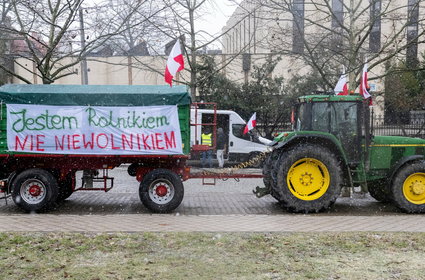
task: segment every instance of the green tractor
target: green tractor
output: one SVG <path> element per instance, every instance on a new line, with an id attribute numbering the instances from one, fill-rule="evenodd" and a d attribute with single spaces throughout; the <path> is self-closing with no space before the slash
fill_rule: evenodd
<path id="1" fill-rule="evenodd" d="M 425 213 L 425 139 L 394 136 L 374 136 L 371 124 L 369 106 L 361 96 L 355 95 L 342 96 L 330 95 L 312 95 L 300 97 L 293 114 L 294 131 L 281 133 L 271 143 L 272 150 L 265 161 L 263 171 L 265 188 L 257 192 L 257 196 L 270 194 L 282 204 L 288 211 L 307 213 L 322 211 L 332 206 L 341 193 L 343 187 L 352 188 L 360 185 L 363 190 L 368 190 L 371 196 L 379 201 L 392 203 L 407 213 Z"/>

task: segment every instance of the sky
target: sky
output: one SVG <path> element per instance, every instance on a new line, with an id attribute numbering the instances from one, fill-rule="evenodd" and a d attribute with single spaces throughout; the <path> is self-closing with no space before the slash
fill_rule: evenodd
<path id="1" fill-rule="evenodd" d="M 235 2 L 239 3 L 242 1 L 238 0 L 234 1 L 230 0 L 209 0 L 209 2 L 207 5 L 207 9 L 211 12 L 209 12 L 198 22 L 196 24 L 200 30 L 205 30 L 212 34 L 216 34 L 221 33 L 222 28 L 224 27 L 228 19 L 236 9 L 237 5 Z"/>

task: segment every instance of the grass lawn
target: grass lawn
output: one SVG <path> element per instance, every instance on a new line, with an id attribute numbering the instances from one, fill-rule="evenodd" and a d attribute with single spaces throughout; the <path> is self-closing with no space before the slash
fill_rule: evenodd
<path id="1" fill-rule="evenodd" d="M 425 279 L 425 233 L 166 233 L 153 233 L 0 233 L 0 279 L 184 279 L 410 279 Z"/>

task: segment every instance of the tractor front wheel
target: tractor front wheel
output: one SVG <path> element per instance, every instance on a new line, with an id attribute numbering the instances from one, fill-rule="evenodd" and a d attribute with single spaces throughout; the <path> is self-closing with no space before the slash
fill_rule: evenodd
<path id="1" fill-rule="evenodd" d="M 410 213 L 425 213 L 425 162 L 423 161 L 407 165 L 401 168 L 396 174 L 391 187 L 391 192 L 392 200 L 396 206 L 405 212 Z"/>
<path id="2" fill-rule="evenodd" d="M 342 182 L 342 177 L 340 165 L 335 155 L 327 149 L 317 145 L 309 144 L 305 144 L 294 147 L 290 150 L 281 154 L 278 163 L 275 167 L 275 171 L 277 180 L 277 184 L 273 187 L 282 205 L 290 211 L 307 213 L 314 212 L 318 212 L 328 208 L 334 203 L 340 194 Z"/>

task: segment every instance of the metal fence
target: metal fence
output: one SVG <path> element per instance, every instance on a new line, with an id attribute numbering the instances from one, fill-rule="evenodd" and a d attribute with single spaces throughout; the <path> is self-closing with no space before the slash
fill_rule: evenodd
<path id="1" fill-rule="evenodd" d="M 422 115 L 421 113 L 410 114 L 410 119 L 408 123 L 403 123 L 391 122 L 391 123 L 385 120 L 384 116 L 376 115 L 372 117 L 373 125 L 373 134 L 376 135 L 399 136 L 416 137 L 425 139 L 425 111 Z"/>
<path id="2" fill-rule="evenodd" d="M 376 115 L 372 114 L 373 130 L 373 135 L 395 136 L 399 136 L 416 137 L 425 139 L 425 111 L 419 113 L 415 112 L 414 114 L 410 113 L 409 119 L 407 123 L 398 123 L 395 121 L 390 121 L 382 115 Z M 287 131 L 291 131 L 292 127 L 291 123 L 280 123 L 272 135 L 276 135 L 281 132 Z M 265 128 L 263 124 L 257 124 L 257 128 L 260 133 L 264 135 L 265 131 Z"/>

